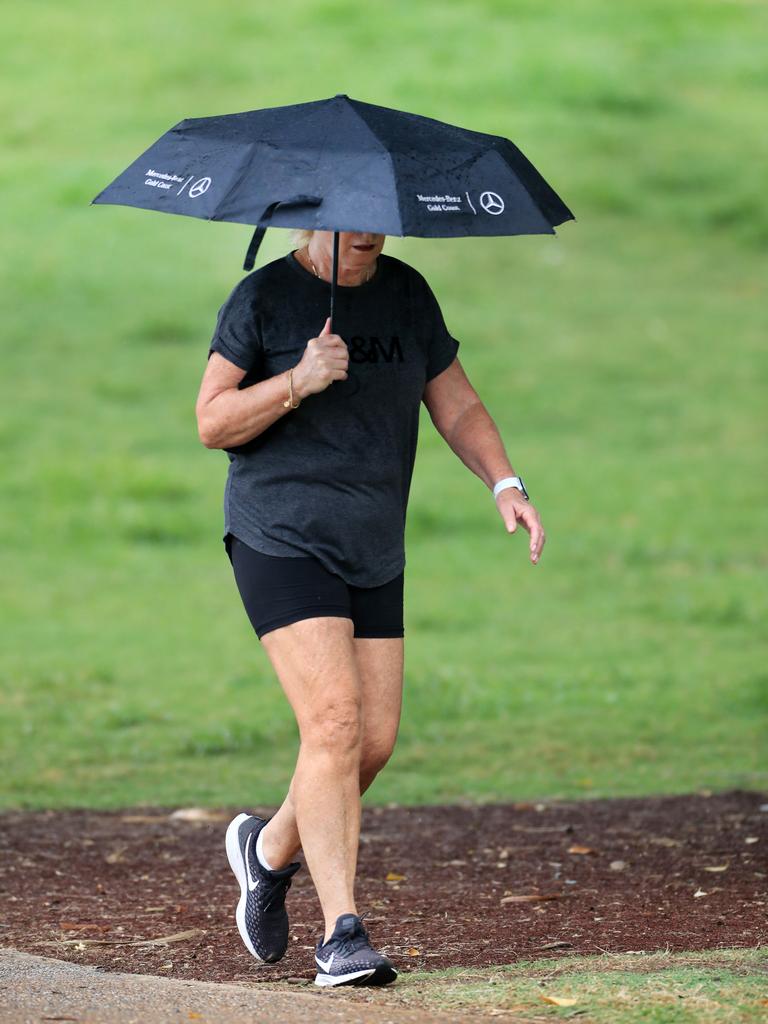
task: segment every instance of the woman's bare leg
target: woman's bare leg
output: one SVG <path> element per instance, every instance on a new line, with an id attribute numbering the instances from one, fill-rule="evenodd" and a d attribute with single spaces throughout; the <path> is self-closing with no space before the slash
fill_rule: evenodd
<path id="1" fill-rule="evenodd" d="M 265 634 L 261 639 L 297 717 L 302 740 L 296 768 L 287 797 L 263 831 L 264 854 L 273 869 L 285 866 L 302 847 L 325 914 L 325 939 L 329 938 L 339 914 L 356 911 L 353 893 L 360 825 L 360 793 L 366 789 L 389 757 L 396 738 L 401 706 L 403 670 L 403 638 L 353 638 L 350 618 L 325 616 L 298 622 Z"/>
<path id="2" fill-rule="evenodd" d="M 299 727 L 301 742 L 291 789 L 296 821 L 304 855 L 324 912 L 327 936 L 332 931 L 339 914 L 356 913 L 354 890 L 360 822 L 359 772 L 362 731 L 362 689 L 354 655 L 352 620 L 346 617 L 318 616 L 284 626 L 263 635 L 262 641 L 294 712 Z"/>

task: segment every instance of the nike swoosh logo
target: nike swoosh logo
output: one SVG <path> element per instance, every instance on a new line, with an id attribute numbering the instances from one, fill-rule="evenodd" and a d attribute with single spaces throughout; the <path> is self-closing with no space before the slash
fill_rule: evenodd
<path id="1" fill-rule="evenodd" d="M 249 891 L 253 892 L 259 886 L 259 880 L 253 878 L 250 866 L 250 846 L 253 835 L 252 831 L 247 838 L 244 855 L 246 868 L 247 882 Z"/>
<path id="2" fill-rule="evenodd" d="M 325 971 L 329 972 L 335 956 L 335 952 L 331 954 L 331 955 L 327 962 L 323 962 L 320 958 L 316 956 L 316 961 L 319 966 Z"/>

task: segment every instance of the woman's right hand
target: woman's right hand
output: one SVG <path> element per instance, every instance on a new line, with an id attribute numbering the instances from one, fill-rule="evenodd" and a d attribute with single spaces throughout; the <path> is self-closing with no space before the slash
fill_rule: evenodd
<path id="1" fill-rule="evenodd" d="M 331 333 L 330 328 L 331 319 L 329 315 L 319 336 L 309 339 L 302 358 L 293 371 L 294 388 L 301 397 L 325 390 L 334 380 L 347 379 L 349 354 L 346 344 L 339 335 Z"/>

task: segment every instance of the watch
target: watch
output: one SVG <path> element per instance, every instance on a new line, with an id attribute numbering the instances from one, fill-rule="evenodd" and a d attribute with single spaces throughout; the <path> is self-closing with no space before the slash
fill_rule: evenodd
<path id="1" fill-rule="evenodd" d="M 500 492 L 506 488 L 510 487 L 514 487 L 519 490 L 526 499 L 529 500 L 529 496 L 521 477 L 517 476 L 513 476 L 504 478 L 498 481 L 493 488 L 494 500 Z"/>

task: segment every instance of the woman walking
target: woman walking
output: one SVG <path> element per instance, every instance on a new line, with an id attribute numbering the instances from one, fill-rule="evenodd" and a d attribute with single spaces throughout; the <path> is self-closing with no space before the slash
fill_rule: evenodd
<path id="1" fill-rule="evenodd" d="M 404 529 L 422 400 L 437 430 L 461 460 L 489 487 L 508 532 L 521 523 L 530 534 L 530 560 L 537 563 L 545 540 L 539 517 L 509 461 L 496 427 L 456 358 L 459 342 L 449 334 L 431 287 L 415 268 L 382 252 L 385 235 L 341 231 L 334 326 L 344 334 L 331 333 L 329 317 L 333 232 L 297 232 L 298 248 L 241 279 L 220 309 L 196 406 L 199 435 L 205 447 L 227 450 L 230 462 L 224 497 L 224 543 L 247 615 L 265 649 L 295 715 L 301 743 L 294 774 L 284 804 L 267 820 L 243 812 L 226 830 L 226 855 L 242 889 L 235 920 L 246 947 L 260 961 L 277 962 L 288 944 L 287 891 L 300 864 L 292 859 L 301 848 L 324 911 L 324 930 L 315 951 L 317 985 L 387 984 L 398 976 L 392 962 L 376 951 L 357 911 L 354 892 L 362 796 L 391 755 L 399 726 L 403 680 Z"/>

